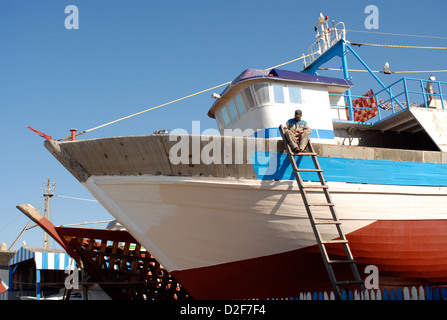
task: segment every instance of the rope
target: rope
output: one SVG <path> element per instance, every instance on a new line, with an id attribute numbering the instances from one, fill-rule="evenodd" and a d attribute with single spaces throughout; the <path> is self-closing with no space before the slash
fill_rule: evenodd
<path id="1" fill-rule="evenodd" d="M 447 72 L 447 70 L 429 70 L 425 71 L 402 71 L 390 72 L 393 73 L 434 73 L 443 72 Z"/>
<path id="2" fill-rule="evenodd" d="M 378 34 L 389 35 L 400 36 L 415 37 L 428 38 L 443 39 L 447 39 L 447 37 L 435 36 L 418 35 L 408 34 L 391 33 L 379 32 L 372 31 L 358 30 L 345 30 L 349 32 L 369 33 Z"/>
<path id="3" fill-rule="evenodd" d="M 300 57 L 286 62 L 269 68 L 263 69 L 266 71 L 268 70 L 277 68 L 294 62 L 298 61 L 307 57 L 311 56 L 311 54 L 309 54 L 304 56 L 304 55 Z"/>
<path id="4" fill-rule="evenodd" d="M 390 71 L 389 73 L 393 74 L 412 73 L 434 73 L 447 72 L 447 70 L 427 70 L 419 71 L 416 70 L 412 71 Z M 343 69 L 335 68 L 319 68 L 319 70 L 336 71 L 340 71 Z M 348 71 L 353 72 L 369 72 L 368 70 L 356 69 L 348 69 Z M 383 71 L 373 71 L 372 69 L 372 72 L 377 73 L 383 73 L 388 74 Z"/>
<path id="5" fill-rule="evenodd" d="M 103 221 L 86 222 L 81 223 L 67 224 L 61 225 L 62 227 L 77 226 L 81 225 L 96 224 L 107 223 L 115 221 L 116 220 L 101 220 Z"/>
<path id="6" fill-rule="evenodd" d="M 447 47 L 441 47 L 421 46 L 417 46 L 401 45 L 397 45 L 377 44 L 370 44 L 360 43 L 349 42 L 351 45 L 360 46 L 382 47 L 395 48 L 402 48 L 421 49 L 432 49 L 443 50 L 447 50 Z"/>
<path id="7" fill-rule="evenodd" d="M 54 195 L 61 198 L 65 198 L 70 199 L 79 200 L 93 202 L 99 202 L 96 200 L 83 198 L 75 197 L 68 196 L 58 195 Z"/>
<path id="8" fill-rule="evenodd" d="M 149 111 L 151 111 L 168 105 L 200 94 L 223 86 L 231 83 L 231 81 L 200 91 L 183 97 L 163 104 L 144 110 L 113 121 L 104 124 L 78 133 L 75 135 L 77 136 L 96 130 L 104 127 L 118 122 L 124 120 L 143 114 Z M 72 137 L 70 136 L 64 138 L 61 140 L 66 140 Z"/>
<path id="9" fill-rule="evenodd" d="M 9 225 L 10 224 L 20 216 L 21 215 L 16 215 L 15 217 L 10 220 L 12 221 L 10 221 L 0 229 L 0 231 L 2 231 L 8 227 Z M 45 203 L 42 203 L 42 204 L 38 210 L 39 211 L 40 211 L 42 207 L 43 207 Z"/>
<path id="10" fill-rule="evenodd" d="M 77 133 L 76 136 L 77 136 L 102 128 L 116 123 L 148 112 L 195 96 L 215 89 L 232 83 L 229 81 L 195 93 L 167 102 L 145 110 L 120 118 L 81 132 Z M 447 50 L 447 47 L 416 46 L 400 45 L 372 44 L 360 43 L 348 42 L 352 45 L 359 46 L 383 47 L 396 48 L 428 49 Z M 312 54 L 308 54 L 300 57 L 269 68 L 263 69 L 266 70 L 273 69 L 279 67 L 295 62 L 310 56 Z M 391 72 L 394 73 L 431 72 L 447 72 L 446 70 L 438 70 L 436 71 L 409 71 Z M 390 34 L 391 35 L 416 36 L 418 35 Z M 69 140 L 72 136 L 68 136 L 60 140 Z M 340 70 L 338 69 L 333 69 L 327 68 L 321 70 Z M 362 70 L 351 70 L 353 71 L 362 72 L 367 72 Z M 349 30 L 347 31 L 362 32 L 355 30 Z M 422 37 L 431 37 L 429 36 L 419 36 Z M 380 33 L 378 32 L 369 32 L 371 33 Z M 382 72 L 380 71 L 372 71 L 375 72 Z M 363 31 L 368 32 L 370 31 Z"/>
<path id="11" fill-rule="evenodd" d="M 156 109 L 184 100 L 203 93 L 207 92 L 229 84 L 233 81 L 229 81 L 195 93 L 167 102 L 145 110 L 123 117 L 98 126 L 78 133 L 75 135 L 77 136 L 96 130 L 115 123 L 137 116 Z M 300 57 L 269 68 L 263 70 L 268 70 L 283 66 L 300 60 L 310 56 L 309 54 L 304 56 L 304 55 Z M 69 140 L 72 136 L 68 136 L 59 140 Z"/>

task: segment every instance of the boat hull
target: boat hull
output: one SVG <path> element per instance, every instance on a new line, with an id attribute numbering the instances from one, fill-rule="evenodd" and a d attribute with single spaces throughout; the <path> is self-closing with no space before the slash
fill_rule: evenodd
<path id="1" fill-rule="evenodd" d="M 90 177 L 85 186 L 157 259 L 186 289 L 191 296 L 198 299 L 221 299 L 282 298 L 294 296 L 303 291 L 332 289 L 298 190 L 292 181 L 267 181 L 194 177 L 187 178 L 160 176 Z M 411 187 L 338 183 L 329 183 L 332 197 L 362 277 L 366 279 L 365 266 L 374 265 L 378 268 L 380 286 L 447 284 L 447 219 L 443 219 L 447 214 L 447 189 L 443 187 Z M 332 259 L 343 259 L 343 246 L 333 245 L 327 248 Z M 320 230 L 325 240 L 335 239 L 337 235 L 334 226 L 326 226 Z M 336 272 L 338 279 L 353 279 L 349 268 L 339 268 Z M 320 218 L 329 218 L 329 210 L 322 208 L 315 214 Z M 309 194 L 316 200 L 325 195 L 320 191 Z"/>
<path id="2" fill-rule="evenodd" d="M 347 235 L 348 240 L 362 278 L 367 284 L 374 285 L 368 279 L 367 266 L 374 265 L 378 270 L 378 284 L 380 288 L 425 285 L 446 285 L 446 243 L 440 243 L 439 239 L 444 237 L 447 230 L 446 220 L 416 221 L 376 221 L 368 226 Z M 173 276 L 188 288 L 192 296 L 201 299 L 260 299 L 297 297 L 300 292 L 328 292 L 332 290 L 327 273 L 317 246 L 306 248 L 274 255 L 202 268 L 173 272 Z M 352 275 L 346 267 L 335 271 L 338 279 L 352 279 Z M 336 247 L 328 250 L 335 257 L 344 258 Z M 404 235 L 392 236 L 399 233 Z"/>
<path id="3" fill-rule="evenodd" d="M 66 142 L 46 141 L 45 146 L 90 192 L 182 285 L 196 299 L 284 298 L 298 295 L 300 291 L 332 289 L 304 206 L 286 155 L 281 151 L 282 141 L 241 137 L 224 137 L 182 136 L 180 140 L 167 136 L 146 136 L 122 137 Z M 373 265 L 379 269 L 379 287 L 424 284 L 447 285 L 447 155 L 441 152 L 403 150 L 314 144 L 322 168 L 344 232 L 347 236 L 362 277 L 366 279 L 365 266 Z M 320 231 L 325 241 L 339 236 L 333 226 L 322 226 Z M 320 190 L 309 191 L 310 201 L 319 202 L 324 195 Z M 333 259 L 342 258 L 342 247 L 332 247 L 329 252 Z M 314 212 L 317 218 L 329 218 L 328 208 L 320 208 Z M 337 270 L 337 279 L 348 280 L 347 270 Z M 303 158 L 297 162 L 305 168 L 310 162 Z M 185 160 L 176 163 L 172 158 Z M 306 176 L 306 180 L 316 180 Z"/>

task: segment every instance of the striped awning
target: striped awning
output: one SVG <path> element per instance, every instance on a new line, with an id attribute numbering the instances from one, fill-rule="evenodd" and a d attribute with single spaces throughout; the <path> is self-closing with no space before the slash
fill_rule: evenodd
<path id="1" fill-rule="evenodd" d="M 72 269 L 76 264 L 74 260 L 63 250 L 46 250 L 37 248 L 33 248 L 21 247 L 9 262 L 8 265 L 11 266 L 26 260 L 35 259 L 36 269 L 41 270 L 65 270 Z"/>

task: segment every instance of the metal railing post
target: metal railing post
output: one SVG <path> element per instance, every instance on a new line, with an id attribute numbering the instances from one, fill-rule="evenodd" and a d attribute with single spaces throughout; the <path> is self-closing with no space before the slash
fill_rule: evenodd
<path id="1" fill-rule="evenodd" d="M 423 80 L 419 79 L 420 84 L 421 88 L 421 92 L 423 96 L 425 108 L 428 108 L 427 100 L 426 98 L 425 89 L 423 84 Z"/>
<path id="2" fill-rule="evenodd" d="M 437 81 L 439 90 L 440 97 L 442 109 L 445 110 L 444 102 L 441 86 L 441 82 Z"/>
<path id="3" fill-rule="evenodd" d="M 409 108 L 410 104 L 410 102 L 408 94 L 407 85 L 407 81 L 406 83 L 407 78 L 404 77 L 402 80 L 403 80 L 404 89 L 406 100 L 407 108 Z"/>

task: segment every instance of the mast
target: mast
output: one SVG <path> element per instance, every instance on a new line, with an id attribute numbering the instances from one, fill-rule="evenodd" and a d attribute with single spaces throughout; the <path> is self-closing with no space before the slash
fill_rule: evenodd
<path id="1" fill-rule="evenodd" d="M 49 177 L 46 184 L 42 184 L 42 189 L 43 195 L 45 198 L 45 204 L 44 202 L 45 208 L 44 215 L 49 221 L 50 200 L 54 195 L 54 191 L 56 183 L 50 183 Z M 49 249 L 49 234 L 45 232 L 44 233 L 44 237 L 43 248 L 47 250 Z"/>

